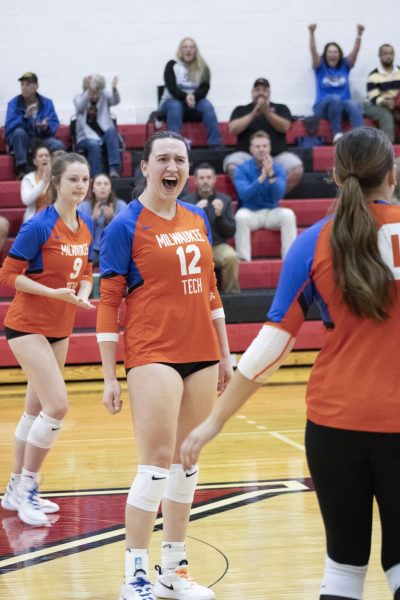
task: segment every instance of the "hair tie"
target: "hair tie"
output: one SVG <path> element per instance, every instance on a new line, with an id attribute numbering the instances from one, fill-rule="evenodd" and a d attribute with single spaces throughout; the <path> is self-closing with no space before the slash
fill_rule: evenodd
<path id="1" fill-rule="evenodd" d="M 345 178 L 345 180 L 346 180 L 351 177 L 355 178 L 359 181 L 360 180 L 359 176 L 355 173 L 350 172 Z"/>

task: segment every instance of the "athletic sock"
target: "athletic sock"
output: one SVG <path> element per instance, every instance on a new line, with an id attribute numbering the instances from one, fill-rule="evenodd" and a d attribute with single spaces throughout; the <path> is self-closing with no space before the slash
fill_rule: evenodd
<path id="1" fill-rule="evenodd" d="M 174 542 L 162 541 L 162 570 L 174 570 L 182 562 L 180 561 L 186 560 L 186 553 L 185 542 Z"/>

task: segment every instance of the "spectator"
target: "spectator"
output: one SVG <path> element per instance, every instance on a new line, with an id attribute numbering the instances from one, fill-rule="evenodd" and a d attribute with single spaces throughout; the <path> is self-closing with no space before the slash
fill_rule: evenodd
<path id="1" fill-rule="evenodd" d="M 105 90 L 105 78 L 98 74 L 88 75 L 83 80 L 83 92 L 74 97 L 74 102 L 76 113 L 76 150 L 86 152 L 90 168 L 91 176 L 94 177 L 104 171 L 103 162 L 103 148 L 105 148 L 110 177 L 118 178 L 121 165 L 119 136 L 110 112 L 110 107 L 120 103 L 120 95 L 117 89 L 118 77 L 114 76 L 111 86 L 111 93 Z"/>
<path id="2" fill-rule="evenodd" d="M 127 205 L 123 200 L 117 198 L 112 188 L 111 178 L 107 175 L 102 173 L 95 176 L 93 180 L 91 198 L 84 201 L 80 206 L 80 211 L 92 217 L 94 226 L 93 245 L 93 266 L 97 267 L 99 263 L 100 240 L 103 231 L 107 225 L 111 222 L 114 217 L 125 209 Z"/>
<path id="3" fill-rule="evenodd" d="M 367 82 L 367 101 L 364 105 L 364 114 L 378 122 L 379 127 L 389 138 L 393 143 L 395 140 L 395 126 L 396 108 L 399 112 L 400 104 L 396 104 L 396 99 L 400 103 L 400 66 L 394 66 L 394 48 L 389 44 L 383 44 L 379 49 L 380 66 L 374 70 L 368 75 Z M 396 119 L 400 122 L 400 114 Z"/>
<path id="4" fill-rule="evenodd" d="M 240 202 L 240 207 L 235 216 L 236 224 L 235 246 L 240 259 L 247 261 L 251 261 L 251 231 L 263 228 L 281 231 L 281 249 L 282 259 L 286 256 L 288 250 L 297 235 L 295 214 L 291 209 L 278 207 L 278 203 L 285 193 L 286 174 L 283 168 L 272 159 L 271 152 L 271 143 L 268 134 L 262 130 L 253 134 L 250 138 L 250 152 L 253 158 L 235 168 L 234 177 L 234 183 Z"/>
<path id="5" fill-rule="evenodd" d="M 229 196 L 215 191 L 216 175 L 214 167 L 207 163 L 202 163 L 195 168 L 195 174 L 196 191 L 184 197 L 183 201 L 196 205 L 205 211 L 211 226 L 214 265 L 217 269 L 221 269 L 222 283 L 222 291 L 226 293 L 239 293 L 240 289 L 238 281 L 238 257 L 233 247 L 227 243 L 229 238 L 234 236 L 236 229 L 235 219 L 232 210 L 231 200 Z"/>
<path id="6" fill-rule="evenodd" d="M 49 149 L 45 143 L 39 142 L 34 148 L 32 156 L 32 161 L 35 167 L 35 171 L 30 172 L 24 176 L 21 182 L 21 199 L 26 208 L 23 220 L 24 223 L 34 216 L 38 212 L 50 204 L 50 199 L 47 194 L 47 191 L 50 183 L 51 171 L 51 161 Z"/>
<path id="7" fill-rule="evenodd" d="M 16 175 L 21 179 L 29 171 L 28 164 L 28 152 L 37 140 L 45 141 L 50 151 L 60 150 L 64 148 L 63 142 L 54 137 L 59 126 L 59 122 L 52 100 L 37 93 L 38 87 L 38 78 L 35 73 L 27 72 L 19 78 L 22 93 L 8 101 L 5 125 L 5 134 L 9 150 L 14 153 Z"/>
<path id="8" fill-rule="evenodd" d="M 177 53 L 177 61 L 171 60 L 167 63 L 164 73 L 165 88 L 160 103 L 160 110 L 166 117 L 168 130 L 180 133 L 183 120 L 192 121 L 203 121 L 207 132 L 207 142 L 210 147 L 221 146 L 221 138 L 215 111 L 212 105 L 206 97 L 210 88 L 210 69 L 200 54 L 193 38 L 184 38 L 179 45 Z"/>
<path id="9" fill-rule="evenodd" d="M 249 152 L 250 138 L 255 132 L 262 131 L 268 133 L 271 143 L 272 153 L 275 163 L 283 167 L 286 173 L 286 192 L 288 192 L 298 184 L 304 172 L 302 162 L 298 156 L 288 150 L 285 133 L 289 130 L 291 123 L 291 114 L 287 105 L 270 102 L 270 85 L 268 80 L 264 78 L 258 78 L 254 83 L 252 90 L 252 102 L 247 105 L 235 107 L 231 115 L 229 125 L 229 131 L 237 136 L 238 151 L 225 157 L 223 169 L 231 178 L 236 167 L 251 158 Z"/>
<path id="10" fill-rule="evenodd" d="M 0 216 L 0 262 L 1 260 L 1 251 L 7 238 L 9 230 L 10 224 L 7 218 Z"/>
<path id="11" fill-rule="evenodd" d="M 397 157 L 394 162 L 396 169 L 396 181 L 395 186 L 393 192 L 392 202 L 395 204 L 400 204 L 400 157 Z"/>
<path id="12" fill-rule="evenodd" d="M 343 57 L 343 52 L 340 46 L 334 42 L 326 43 L 322 56 L 317 53 L 315 37 L 316 24 L 309 24 L 310 38 L 310 50 L 312 58 L 312 66 L 315 71 L 317 96 L 313 108 L 314 114 L 319 118 L 328 119 L 333 133 L 333 142 L 336 143 L 342 136 L 342 119 L 344 115 L 349 119 L 352 129 L 363 125 L 363 117 L 361 109 L 351 98 L 349 83 L 349 73 L 356 61 L 360 47 L 364 26 L 357 24 L 357 35 L 353 49 L 347 57 Z"/>

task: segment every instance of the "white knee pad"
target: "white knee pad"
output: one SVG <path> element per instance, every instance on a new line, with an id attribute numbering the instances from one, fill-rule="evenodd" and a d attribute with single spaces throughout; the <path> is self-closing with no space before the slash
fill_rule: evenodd
<path id="1" fill-rule="evenodd" d="M 385 574 L 387 578 L 389 586 L 393 594 L 395 594 L 400 587 L 400 564 L 396 564 L 385 572 Z"/>
<path id="2" fill-rule="evenodd" d="M 320 591 L 321 595 L 350 597 L 358 600 L 362 600 L 364 584 L 368 565 L 362 566 L 357 566 L 338 563 L 327 557 L 325 564 L 325 570 Z"/>
<path id="3" fill-rule="evenodd" d="M 168 483 L 164 493 L 164 497 L 170 500 L 180 503 L 192 503 L 193 501 L 195 491 L 197 484 L 199 473 L 198 465 L 193 465 L 189 471 L 184 471 L 181 464 L 172 464 L 170 470 Z"/>
<path id="4" fill-rule="evenodd" d="M 132 484 L 128 494 L 127 503 L 143 510 L 151 512 L 157 512 L 168 480 L 169 474 L 168 470 L 160 467 L 145 465 L 139 465 L 137 474 Z"/>
<path id="5" fill-rule="evenodd" d="M 26 441 L 35 446 L 44 449 L 49 449 L 55 441 L 61 428 L 63 422 L 48 416 L 42 411 L 37 417 L 31 427 Z"/>
<path id="6" fill-rule="evenodd" d="M 15 437 L 22 441 L 26 442 L 30 430 L 37 416 L 29 415 L 25 412 L 21 417 L 17 425 L 15 432 Z"/>

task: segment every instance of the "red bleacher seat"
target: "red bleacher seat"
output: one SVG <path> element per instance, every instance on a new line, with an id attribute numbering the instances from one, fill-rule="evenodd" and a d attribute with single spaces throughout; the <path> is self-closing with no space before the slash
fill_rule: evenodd
<path id="1" fill-rule="evenodd" d="M 69 126 L 65 125 L 60 125 L 55 136 L 63 142 L 66 150 L 69 150 L 71 145 L 70 130 Z"/>
<path id="2" fill-rule="evenodd" d="M 182 128 L 182 135 L 191 140 L 192 147 L 203 146 L 207 146 L 206 132 L 203 123 L 191 122 L 184 122 Z M 228 124 L 227 122 L 220 122 L 219 125 L 221 135 L 222 143 L 227 146 L 236 146 L 236 136 L 229 133 Z M 154 127 L 154 125 L 150 123 L 147 127 L 148 135 L 151 135 L 157 131 Z M 166 130 L 167 128 L 164 121 L 160 130 Z"/>
<path id="3" fill-rule="evenodd" d="M 0 188 L 0 205 L 1 209 L 9 207 L 22 207 L 23 205 L 20 196 L 20 181 L 16 180 L 11 181 L 1 181 Z"/>
<path id="4" fill-rule="evenodd" d="M 0 155 L 0 179 L 1 181 L 14 179 L 15 175 L 14 174 L 14 166 L 13 157 L 8 155 Z"/>
<path id="5" fill-rule="evenodd" d="M 239 262 L 239 283 L 242 289 L 276 288 L 278 282 L 282 264 L 282 259 L 260 259 L 249 262 Z"/>
<path id="6" fill-rule="evenodd" d="M 146 140 L 146 124 L 123 124 L 118 126 L 118 131 L 122 136 L 124 140 L 125 147 L 128 149 L 143 148 Z"/>
<path id="7" fill-rule="evenodd" d="M 320 199 L 315 198 L 311 199 L 281 200 L 279 203 L 280 206 L 292 209 L 296 213 L 297 225 L 302 227 L 311 225 L 317 221 L 323 218 L 332 210 L 335 200 L 331 198 L 322 198 Z"/>
<path id="8" fill-rule="evenodd" d="M 9 220 L 10 225 L 9 234 L 11 236 L 16 236 L 19 230 L 22 223 L 23 218 L 25 211 L 25 206 L 20 208 L 1 208 L 1 215 L 5 217 Z"/>

